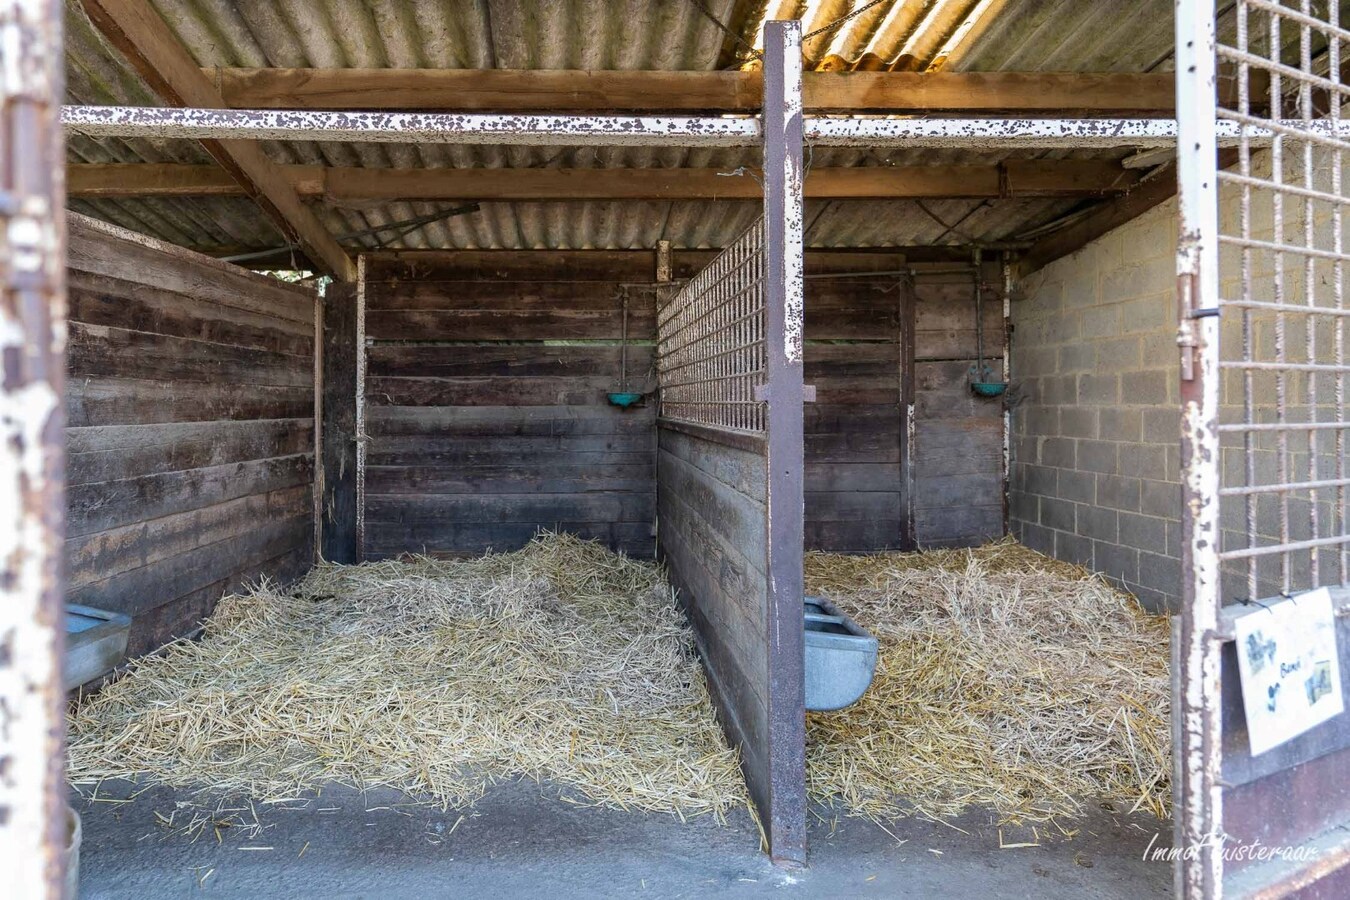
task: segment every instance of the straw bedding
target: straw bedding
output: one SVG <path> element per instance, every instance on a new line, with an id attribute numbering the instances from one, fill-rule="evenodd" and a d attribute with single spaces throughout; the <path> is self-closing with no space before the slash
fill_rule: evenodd
<path id="1" fill-rule="evenodd" d="M 361 787 L 392 786 L 450 807 L 470 804 L 495 780 L 522 776 L 553 781 L 576 801 L 689 815 L 722 814 L 748 802 L 735 755 L 721 736 L 687 627 L 658 566 L 618 556 L 568 535 L 542 535 L 519 552 L 453 561 L 420 558 L 348 567 L 321 565 L 290 592 L 267 586 L 223 599 L 199 642 L 180 642 L 71 710 L 69 767 L 73 781 L 96 782 L 105 777 L 143 777 L 172 785 L 264 800 L 297 797 L 333 780 Z"/>
<path id="2" fill-rule="evenodd" d="M 444 806 L 469 805 L 496 780 L 522 776 L 551 781 L 574 801 L 719 818 L 748 801 L 734 751 L 726 748 L 688 630 L 659 567 L 621 557 L 568 535 L 544 534 L 518 552 L 457 561 L 418 558 L 348 567 L 322 565 L 290 591 L 267 585 L 223 600 L 199 642 L 180 642 L 71 708 L 70 773 L 76 783 L 124 776 L 224 796 L 283 802 L 335 781 L 360 787 L 391 786 Z M 1007 819 L 1038 820 L 1075 813 L 1084 800 L 1113 799 L 1166 814 L 1170 776 L 1166 623 L 1089 574 L 1005 540 L 977 550 L 850 557 L 813 553 L 806 558 L 807 590 L 829 596 L 880 639 L 878 674 L 864 699 L 845 711 L 808 717 L 808 781 L 812 798 L 879 821 L 917 811 L 943 818 L 971 804 L 991 808 Z"/>
<path id="3" fill-rule="evenodd" d="M 1167 618 L 1148 614 L 1134 600 L 1083 569 L 1050 559 L 1007 539 L 976 549 L 853 557 L 808 553 L 805 570 L 808 593 L 827 595 L 879 639 L 879 658 L 874 682 L 859 703 L 841 712 L 808 716 L 808 782 L 812 797 L 878 820 L 916 811 L 944 819 L 973 804 L 992 809 L 1006 820 L 1039 821 L 1076 814 L 1084 802 L 1106 800 L 1166 816 L 1170 801 L 1169 640 Z"/>

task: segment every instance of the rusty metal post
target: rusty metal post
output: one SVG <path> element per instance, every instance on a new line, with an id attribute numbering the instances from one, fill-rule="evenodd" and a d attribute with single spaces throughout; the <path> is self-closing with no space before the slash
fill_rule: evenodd
<path id="1" fill-rule="evenodd" d="M 366 335 L 366 283 L 367 259 L 364 253 L 357 258 L 355 349 L 355 439 L 356 443 L 355 454 L 356 469 L 355 478 L 355 516 L 356 562 L 364 562 L 366 558 L 365 483 L 367 450 L 366 413 L 367 342 Z"/>
<path id="2" fill-rule="evenodd" d="M 65 285 L 63 142 L 59 121 L 62 80 L 61 25 L 64 5 L 54 0 L 0 0 L 0 867 L 7 896 L 54 899 L 62 895 L 64 834 L 63 695 L 60 667 L 63 638 L 64 445 Z"/>
<path id="3" fill-rule="evenodd" d="M 772 802 L 767 823 L 771 855 L 777 863 L 805 864 L 805 747 L 803 585 L 804 478 L 803 251 L 803 129 L 801 83 L 801 22 L 771 21 L 765 25 L 764 124 L 764 157 L 766 293 L 767 467 L 768 566 L 769 722 L 771 732 Z"/>
<path id="4" fill-rule="evenodd" d="M 1177 260 L 1182 413 L 1181 446 L 1183 491 L 1182 596 L 1174 673 L 1176 843 L 1187 850 L 1177 859 L 1176 895 L 1186 898 L 1218 898 L 1222 888 L 1222 832 L 1220 642 L 1216 634 L 1219 594 L 1218 271 L 1219 237 L 1217 180 L 1215 17 L 1213 0 L 1177 0 L 1175 21 L 1180 222 Z"/>

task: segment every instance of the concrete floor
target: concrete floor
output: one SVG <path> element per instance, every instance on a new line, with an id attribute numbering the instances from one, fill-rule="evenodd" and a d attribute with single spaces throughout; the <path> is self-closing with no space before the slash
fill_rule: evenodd
<path id="1" fill-rule="evenodd" d="M 558 791 L 527 782 L 497 786 L 471 810 L 456 813 L 409 805 L 393 792 L 365 793 L 331 787 L 301 809 L 257 809 L 262 831 L 226 827 L 219 838 L 209 830 L 195 842 L 161 824 L 159 816 L 181 822 L 186 812 L 175 803 L 185 795 L 156 787 L 127 802 L 74 802 L 84 821 L 80 896 L 91 898 L 231 897 L 398 898 L 455 897 L 524 898 L 683 897 L 912 897 L 1143 898 L 1169 894 L 1170 866 L 1141 859 L 1151 839 L 1167 844 L 1171 825 L 1146 816 L 1099 812 L 1065 827 L 1080 829 L 1072 839 L 1048 840 L 1047 829 L 1037 828 L 1042 846 L 1000 849 L 1000 833 L 987 814 L 971 813 L 946 825 L 913 818 L 894 823 L 889 832 L 860 819 L 812 820 L 810 868 L 790 872 L 773 867 L 758 850 L 758 834 L 746 813 L 737 814 L 725 828 L 707 819 L 682 823 L 674 817 L 579 807 L 557 799 Z M 1003 828 L 1004 844 L 1036 840 L 1029 828 Z M 104 784 L 100 797 L 128 797 L 126 784 Z"/>

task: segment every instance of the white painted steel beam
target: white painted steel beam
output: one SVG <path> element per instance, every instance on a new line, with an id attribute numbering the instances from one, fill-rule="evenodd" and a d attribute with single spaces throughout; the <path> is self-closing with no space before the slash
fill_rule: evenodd
<path id="1" fill-rule="evenodd" d="M 755 118 L 611 116 L 438 114 L 358 112 L 242 110 L 105 106 L 65 106 L 61 121 L 69 131 L 96 137 L 283 140 L 516 145 L 619 146 L 754 146 L 760 142 L 761 126 Z"/>
<path id="2" fill-rule="evenodd" d="M 64 106 L 61 121 L 68 131 L 98 137 L 285 140 L 514 145 L 618 146 L 755 146 L 762 142 L 762 123 L 758 117 L 685 117 L 461 114 L 244 110 L 105 106 Z M 804 116 L 804 139 L 810 145 L 923 148 L 1028 149 L 1069 148 L 1170 148 L 1176 144 L 1178 126 L 1175 120 L 1150 119 L 980 118 L 841 118 Z M 1213 123 L 1217 146 L 1235 146 L 1245 126 L 1248 142 L 1258 146 L 1297 126 L 1299 136 L 1350 149 L 1350 120 L 1260 124 L 1223 120 Z"/>

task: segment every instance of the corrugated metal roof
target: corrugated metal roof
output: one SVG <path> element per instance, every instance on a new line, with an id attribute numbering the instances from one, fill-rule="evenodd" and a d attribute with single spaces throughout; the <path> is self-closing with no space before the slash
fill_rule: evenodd
<path id="1" fill-rule="evenodd" d="M 882 0 L 767 0 L 535 0 L 295 0 L 241 4 L 226 0 L 151 0 L 203 67 L 383 67 L 706 70 L 756 64 L 752 52 L 765 18 L 802 17 L 806 33 L 821 31 L 806 43 L 804 65 L 819 69 L 868 68 L 1054 71 L 1140 71 L 1166 64 L 1172 40 L 1170 0 Z M 665 238 L 678 247 L 717 247 L 734 237 L 754 214 L 752 203 L 717 202 L 589 202 L 483 203 L 479 212 L 422 227 L 397 240 L 364 239 L 366 246 L 456 248 L 641 248 Z M 747 150 L 513 147 L 267 142 L 265 151 L 276 162 L 377 167 L 735 167 L 757 161 Z M 72 201 L 72 209 L 198 249 L 260 249 L 278 244 L 278 234 L 249 201 L 237 197 Z M 912 201 L 847 201 L 808 203 L 808 245 L 821 247 L 901 246 L 933 242 L 946 230 Z M 160 105 L 160 101 L 102 40 L 75 0 L 67 0 L 68 96 L 71 103 Z M 1064 214 L 1074 200 L 924 203 L 946 223 L 969 217 L 940 241 L 1003 240 Z M 210 162 L 201 147 L 192 141 L 99 139 L 72 136 L 68 158 L 81 162 Z M 815 166 L 992 163 L 1006 154 L 822 150 L 812 154 Z M 316 209 L 334 233 L 346 233 L 424 215 L 458 205 L 402 202 L 343 209 L 319 202 Z"/>

